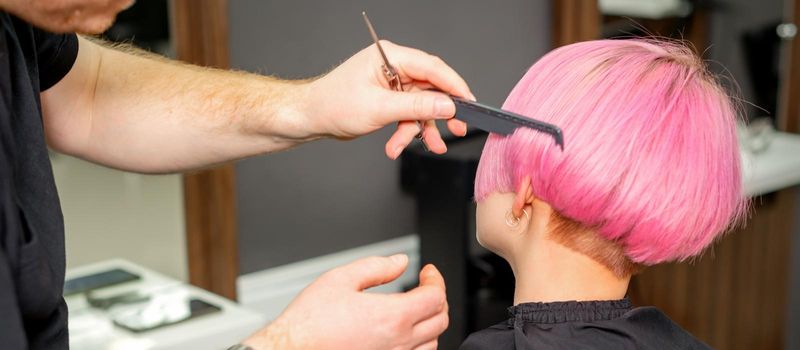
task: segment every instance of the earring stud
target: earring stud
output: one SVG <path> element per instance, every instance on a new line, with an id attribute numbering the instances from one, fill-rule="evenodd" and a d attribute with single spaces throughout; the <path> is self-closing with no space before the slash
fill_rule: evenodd
<path id="1" fill-rule="evenodd" d="M 519 224 L 521 217 L 517 217 L 513 215 L 513 213 L 510 209 L 506 214 L 505 219 L 507 226 L 513 228 L 519 225 Z M 523 209 L 524 216 L 529 219 L 531 217 L 526 209 Z"/>

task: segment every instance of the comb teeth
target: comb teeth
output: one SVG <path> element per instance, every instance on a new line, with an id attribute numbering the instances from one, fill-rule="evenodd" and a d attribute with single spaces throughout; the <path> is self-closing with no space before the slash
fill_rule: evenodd
<path id="1" fill-rule="evenodd" d="M 476 102 L 468 101 L 458 97 L 451 96 L 456 106 L 456 118 L 461 120 L 473 126 L 485 131 L 506 135 L 512 134 L 519 127 L 526 127 L 550 135 L 563 152 L 564 148 L 563 132 L 560 128 L 552 124 L 533 119 L 527 118 L 517 114 L 493 108 Z"/>

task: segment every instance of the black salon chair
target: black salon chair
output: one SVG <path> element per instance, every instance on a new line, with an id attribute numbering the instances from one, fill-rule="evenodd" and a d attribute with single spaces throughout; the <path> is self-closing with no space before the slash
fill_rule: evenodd
<path id="1" fill-rule="evenodd" d="M 475 240 L 475 207 L 473 197 L 474 180 L 478 162 L 487 134 L 482 132 L 472 132 L 467 137 L 448 140 L 448 151 L 444 156 L 426 152 L 418 143 L 408 149 L 401 158 L 401 185 L 404 191 L 411 193 L 416 197 L 417 229 L 420 239 L 421 264 L 434 263 L 444 275 L 447 285 L 447 294 L 450 310 L 450 326 L 439 340 L 439 349 L 456 349 L 469 333 L 491 326 L 507 317 L 506 308 L 512 304 L 514 280 L 510 267 L 504 260 L 480 247 Z"/>

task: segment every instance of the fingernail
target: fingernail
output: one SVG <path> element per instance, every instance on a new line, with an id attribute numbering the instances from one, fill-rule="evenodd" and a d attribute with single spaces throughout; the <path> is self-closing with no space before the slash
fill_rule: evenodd
<path id="1" fill-rule="evenodd" d="M 435 106 L 436 112 L 435 110 L 437 116 L 452 117 L 455 113 L 455 107 L 453 103 L 449 98 L 443 97 L 437 97 L 435 101 Z"/>
<path id="2" fill-rule="evenodd" d="M 408 259 L 407 255 L 403 254 L 398 254 L 390 256 L 390 259 L 395 263 L 399 265 L 401 264 L 405 264 L 406 263 Z"/>
<path id="3" fill-rule="evenodd" d="M 477 101 L 477 99 L 473 93 L 472 95 L 471 91 L 469 94 L 472 101 Z"/>

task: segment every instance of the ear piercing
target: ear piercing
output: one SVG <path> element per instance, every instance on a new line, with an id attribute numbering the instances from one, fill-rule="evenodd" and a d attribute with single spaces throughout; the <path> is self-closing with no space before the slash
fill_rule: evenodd
<path id="1" fill-rule="evenodd" d="M 510 210 L 506 212 L 505 221 L 508 227 L 514 228 L 518 226 L 521 218 L 519 217 L 515 217 L 512 211 Z M 530 219 L 530 215 L 526 209 L 523 209 L 524 216 L 528 219 Z"/>

